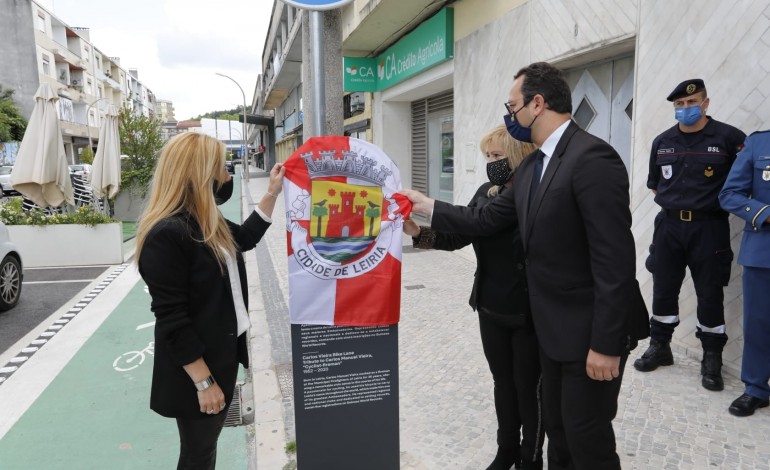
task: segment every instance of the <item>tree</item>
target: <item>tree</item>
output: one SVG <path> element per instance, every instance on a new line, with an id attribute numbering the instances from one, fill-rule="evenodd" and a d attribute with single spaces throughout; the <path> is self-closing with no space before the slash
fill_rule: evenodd
<path id="1" fill-rule="evenodd" d="M 13 99 L 14 90 L 10 89 L 4 89 L 0 84 L 0 142 L 21 141 L 27 126 L 27 122 L 22 115 L 18 107 Z"/>
<path id="2" fill-rule="evenodd" d="M 161 136 L 161 122 L 151 117 L 134 114 L 133 110 L 123 106 L 119 114 L 119 128 L 121 152 L 128 157 L 122 164 L 121 179 L 121 187 L 134 193 L 144 195 L 152 178 L 157 160 L 164 143 Z"/>
<path id="3" fill-rule="evenodd" d="M 85 164 L 93 164 L 93 161 L 95 157 L 95 155 L 93 151 L 90 146 L 84 147 L 80 154 L 80 161 Z"/>

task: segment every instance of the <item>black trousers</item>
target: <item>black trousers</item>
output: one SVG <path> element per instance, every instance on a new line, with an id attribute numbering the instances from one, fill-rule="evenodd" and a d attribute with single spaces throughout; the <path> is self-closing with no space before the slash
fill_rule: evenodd
<path id="1" fill-rule="evenodd" d="M 539 349 L 535 333 L 531 324 L 524 326 L 513 326 L 500 315 L 485 313 L 480 309 L 479 320 L 482 345 L 494 382 L 494 401 L 498 423 L 497 442 L 500 447 L 509 447 L 518 450 L 522 461 L 538 463 L 542 469 L 542 448 L 544 436 L 544 429 L 540 399 L 540 366 L 537 355 Z"/>
<path id="2" fill-rule="evenodd" d="M 550 360 L 541 349 L 540 353 L 543 381 L 543 399 L 546 430 L 549 441 L 547 453 L 549 470 L 617 470 L 621 468 L 619 458 L 616 452 L 616 445 L 612 422 L 617 412 L 617 402 L 627 355 L 621 357 L 619 377 L 611 381 L 599 381 L 589 378 L 586 372 L 585 361 L 577 362 L 559 362 Z"/>
<path id="3" fill-rule="evenodd" d="M 671 217 L 658 216 L 651 251 L 653 278 L 653 294 L 651 326 L 651 337 L 660 341 L 670 341 L 675 328 L 679 323 L 679 294 L 688 266 L 690 270 L 697 297 L 697 318 L 699 324 L 696 335 L 701 341 L 705 350 L 721 351 L 728 338 L 724 330 L 724 288 L 729 282 L 733 255 L 730 245 L 730 230 L 727 218 L 699 220 L 688 222 Z"/>
<path id="4" fill-rule="evenodd" d="M 176 419 L 180 437 L 180 453 L 177 470 L 214 470 L 216 465 L 217 440 L 223 428 L 227 413 L 227 407 L 216 415 L 207 416 L 200 419 L 186 419 L 180 418 Z"/>

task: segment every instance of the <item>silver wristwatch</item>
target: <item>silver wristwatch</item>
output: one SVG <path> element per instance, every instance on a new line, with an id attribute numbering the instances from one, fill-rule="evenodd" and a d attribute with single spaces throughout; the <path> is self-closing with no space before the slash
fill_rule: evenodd
<path id="1" fill-rule="evenodd" d="M 199 382 L 194 383 L 195 387 L 196 387 L 197 391 L 201 391 L 205 390 L 209 388 L 216 383 L 213 377 L 214 376 L 209 375 L 207 378 Z"/>

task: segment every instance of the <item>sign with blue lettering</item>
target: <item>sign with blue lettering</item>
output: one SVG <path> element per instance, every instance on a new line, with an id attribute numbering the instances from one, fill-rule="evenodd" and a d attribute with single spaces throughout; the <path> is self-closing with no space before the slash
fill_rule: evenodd
<path id="1" fill-rule="evenodd" d="M 352 2 L 352 0 L 281 0 L 285 3 L 301 9 L 314 10 L 328 10 L 338 8 Z"/>

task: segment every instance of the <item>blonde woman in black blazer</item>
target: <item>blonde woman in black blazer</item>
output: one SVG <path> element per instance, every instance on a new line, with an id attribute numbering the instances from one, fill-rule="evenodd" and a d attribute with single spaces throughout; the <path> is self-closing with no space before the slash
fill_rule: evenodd
<path id="1" fill-rule="evenodd" d="M 154 175 L 148 206 L 140 220 L 137 232 L 136 262 L 152 297 L 151 308 L 156 317 L 154 362 L 150 406 L 158 414 L 176 419 L 180 435 L 180 456 L 177 469 L 215 469 L 217 442 L 234 390 L 239 362 L 248 368 L 248 357 L 245 334 L 248 328 L 248 303 L 246 275 L 242 252 L 254 248 L 269 226 L 276 198 L 280 192 L 284 170 L 279 163 L 271 170 L 268 191 L 242 226 L 226 220 L 216 206 L 231 197 L 233 184 L 225 166 L 225 147 L 223 143 L 204 134 L 186 133 L 173 138 L 164 147 Z"/>
<path id="2" fill-rule="evenodd" d="M 493 461 L 485 470 L 508 470 L 513 467 L 531 470 L 543 469 L 542 450 L 544 434 L 539 397 L 540 367 L 538 359 L 538 345 L 530 312 L 525 268 L 525 255 L 517 223 L 511 224 L 504 230 L 484 236 L 468 236 L 417 226 L 412 220 L 405 222 L 404 231 L 413 237 L 413 245 L 417 248 L 428 248 L 451 251 L 473 244 L 477 265 L 469 303 L 478 313 L 482 345 L 494 382 L 494 401 L 498 425 L 497 432 L 498 451 Z M 490 181 L 480 186 L 468 205 L 472 208 L 482 208 L 504 193 L 512 192 L 511 179 L 513 172 L 527 155 L 535 151 L 534 145 L 517 141 L 510 136 L 505 126 L 499 126 L 483 136 L 479 146 L 487 161 L 487 175 Z"/>

